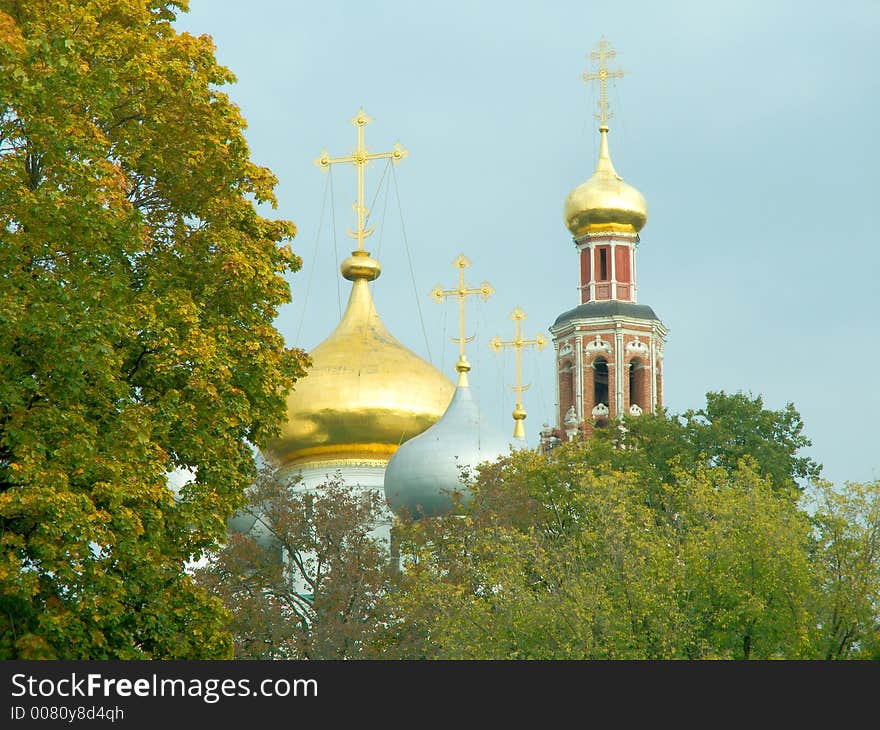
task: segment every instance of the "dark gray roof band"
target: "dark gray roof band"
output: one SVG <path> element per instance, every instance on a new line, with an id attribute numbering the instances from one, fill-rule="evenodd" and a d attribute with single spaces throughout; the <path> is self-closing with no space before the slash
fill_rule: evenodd
<path id="1" fill-rule="evenodd" d="M 621 316 L 636 319 L 660 321 L 652 308 L 646 305 L 615 301 L 601 301 L 597 302 L 589 302 L 581 305 L 558 316 L 552 327 L 557 327 L 570 321 L 580 319 L 600 318 L 614 316 Z"/>

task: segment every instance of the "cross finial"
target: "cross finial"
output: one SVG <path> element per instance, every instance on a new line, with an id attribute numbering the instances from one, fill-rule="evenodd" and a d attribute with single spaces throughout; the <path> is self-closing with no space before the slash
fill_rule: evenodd
<path id="1" fill-rule="evenodd" d="M 315 164 L 325 169 L 336 163 L 352 163 L 357 167 L 358 195 L 357 201 L 353 206 L 357 214 L 357 230 L 353 232 L 349 229 L 348 234 L 353 238 L 357 239 L 358 251 L 364 251 L 363 240 L 371 235 L 374 231 L 374 227 L 366 228 L 370 211 L 366 209 L 364 201 L 364 169 L 369 161 L 377 159 L 390 158 L 395 164 L 410 153 L 397 143 L 391 152 L 369 153 L 365 145 L 365 126 L 373 120 L 361 109 L 351 122 L 357 127 L 357 148 L 352 154 L 344 157 L 331 158 L 326 151 L 322 151 L 321 156 L 315 160 Z"/>
<path id="2" fill-rule="evenodd" d="M 582 76 L 585 82 L 598 81 L 600 92 L 598 105 L 600 110 L 595 116 L 600 123 L 600 130 L 608 130 L 608 120 L 614 116 L 608 109 L 607 88 L 607 79 L 621 78 L 625 75 L 623 70 L 612 71 L 608 70 L 606 63 L 615 59 L 617 53 L 604 37 L 599 40 L 596 50 L 590 52 L 590 59 L 597 68 L 596 73 L 586 72 Z"/>
<path id="3" fill-rule="evenodd" d="M 440 304 L 445 297 L 454 296 L 459 297 L 459 338 L 451 338 L 459 344 L 460 356 L 455 368 L 459 374 L 459 385 L 467 385 L 467 378 L 466 373 L 471 369 L 465 354 L 465 343 L 472 341 L 475 336 L 465 337 L 464 303 L 467 296 L 479 294 L 485 302 L 495 291 L 488 282 L 483 281 L 479 288 L 467 288 L 464 279 L 464 269 L 472 263 L 461 253 L 452 263 L 459 269 L 458 289 L 444 290 L 441 285 L 435 286 L 430 293 L 433 299 Z"/>
<path id="4" fill-rule="evenodd" d="M 514 347 L 516 362 L 516 386 L 511 386 L 517 395 L 516 406 L 512 414 L 515 421 L 514 438 L 525 439 L 524 420 L 527 414 L 522 403 L 522 392 L 528 389 L 530 385 L 522 385 L 521 360 L 522 348 L 529 346 L 535 346 L 537 350 L 541 350 L 547 343 L 547 339 L 541 332 L 532 340 L 523 339 L 521 332 L 521 322 L 527 316 L 521 308 L 516 307 L 509 317 L 515 321 L 515 338 L 510 341 L 503 341 L 498 335 L 490 340 L 489 345 L 496 353 L 507 347 Z"/>

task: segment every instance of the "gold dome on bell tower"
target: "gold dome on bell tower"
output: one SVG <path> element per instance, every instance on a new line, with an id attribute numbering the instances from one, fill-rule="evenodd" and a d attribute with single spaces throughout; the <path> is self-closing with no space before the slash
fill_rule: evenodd
<path id="1" fill-rule="evenodd" d="M 643 195 L 634 187 L 623 181 L 613 166 L 608 149 L 608 127 L 600 127 L 600 149 L 598 161 L 593 176 L 570 193 L 565 202 L 565 222 L 572 234 L 578 236 L 589 231 L 603 229 L 634 232 L 640 231 L 647 221 L 647 204 Z"/>
<path id="2" fill-rule="evenodd" d="M 571 191 L 565 202 L 564 214 L 566 225 L 575 237 L 591 231 L 605 230 L 638 233 L 647 221 L 647 204 L 643 195 L 634 187 L 623 181 L 612 164 L 608 144 L 608 121 L 612 116 L 608 109 L 606 86 L 608 79 L 622 78 L 624 71 L 609 71 L 605 63 L 617 54 L 603 38 L 596 49 L 590 55 L 592 60 L 598 63 L 598 70 L 594 73 L 587 72 L 582 76 L 586 82 L 598 81 L 600 89 L 599 112 L 596 116 L 599 121 L 600 144 L 597 165 L 591 178 Z"/>
<path id="3" fill-rule="evenodd" d="M 325 169 L 336 162 L 350 162 L 356 165 L 358 176 L 357 231 L 351 234 L 358 242 L 358 248 L 341 265 L 342 276 L 353 283 L 346 311 L 334 331 L 310 353 L 312 366 L 287 397 L 287 419 L 279 437 L 266 445 L 266 450 L 284 468 L 327 465 L 334 467 L 350 464 L 384 465 L 402 443 L 425 430 L 441 417 L 452 398 L 455 386 L 439 370 L 408 349 L 392 336 L 380 319 L 374 305 L 369 286 L 381 273 L 380 264 L 363 248 L 363 241 L 373 230 L 366 227 L 368 212 L 364 206 L 364 167 L 372 159 L 389 158 L 395 163 L 408 154 L 398 145 L 388 153 L 369 153 L 364 146 L 364 127 L 370 120 L 362 109 L 353 121 L 358 130 L 358 147 L 350 157 L 330 158 L 326 152 L 315 162 Z"/>

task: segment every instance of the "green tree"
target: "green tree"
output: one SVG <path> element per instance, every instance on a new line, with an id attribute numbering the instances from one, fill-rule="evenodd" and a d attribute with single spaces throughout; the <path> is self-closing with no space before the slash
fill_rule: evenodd
<path id="1" fill-rule="evenodd" d="M 215 59 L 211 39 L 176 32 L 171 23 L 187 3 L 162 0 L 0 0 L 0 302 L 0 657 L 116 658 L 228 656 L 232 647 L 220 603 L 195 586 L 183 568 L 186 561 L 217 541 L 255 473 L 250 447 L 275 433 L 284 413 L 284 396 L 307 363 L 302 352 L 286 349 L 273 323 L 278 307 L 290 298 L 285 276 L 301 263 L 284 242 L 295 234 L 292 223 L 262 217 L 255 206 L 274 203 L 272 173 L 251 163 L 239 111 L 219 88 L 235 80 Z M 174 500 L 166 474 L 185 467 L 197 475 Z"/>
<path id="2" fill-rule="evenodd" d="M 819 656 L 825 659 L 867 658 L 880 659 L 880 481 L 865 483 L 848 482 L 840 489 L 826 481 L 818 481 L 807 495 L 807 505 L 812 514 L 815 527 L 815 549 L 817 610 L 820 635 Z"/>
<path id="3" fill-rule="evenodd" d="M 686 654 L 694 659 L 709 656 L 734 659 L 807 658 L 812 654 L 815 638 L 815 616 L 812 610 L 813 566 L 810 561 L 810 523 L 807 515 L 793 501 L 779 494 L 768 477 L 759 475 L 750 460 L 744 460 L 732 474 L 722 468 L 700 469 L 691 474 L 682 474 L 670 496 L 666 515 L 675 525 L 679 543 L 679 557 L 685 573 L 679 602 L 694 636 Z"/>
<path id="4" fill-rule="evenodd" d="M 775 489 L 796 499 L 803 487 L 819 477 L 822 466 L 801 452 L 812 444 L 805 435 L 802 417 L 791 402 L 779 411 L 765 408 L 761 396 L 710 391 L 706 395 L 706 405 L 699 409 L 691 409 L 675 416 L 665 412 L 625 418 L 607 428 L 598 428 L 590 440 L 594 460 L 612 463 L 622 467 L 639 469 L 648 484 L 657 489 L 664 483 L 673 483 L 679 470 L 690 470 L 698 466 L 719 467 L 730 473 L 736 471 L 741 459 L 748 458 L 757 472 L 770 480 Z"/>
<path id="5" fill-rule="evenodd" d="M 385 623 L 381 599 L 390 584 L 391 574 L 387 548 L 370 533 L 384 517 L 384 502 L 376 492 L 345 486 L 337 476 L 313 490 L 279 480 L 273 469 L 264 468 L 249 493 L 248 502 L 237 522 L 246 522 L 247 531 L 230 534 L 228 542 L 196 574 L 197 582 L 222 601 L 231 613 L 236 657 L 252 659 L 333 659 L 366 658 L 374 656 L 375 635 Z"/>
<path id="6" fill-rule="evenodd" d="M 742 393 L 729 394 L 722 392 L 706 393 L 706 407 L 696 410 L 688 410 L 681 416 L 688 442 L 696 453 L 704 455 L 713 464 L 730 471 L 736 468 L 740 460 L 745 457 L 752 459 L 759 473 L 767 477 L 777 490 L 797 493 L 799 489 L 820 476 L 821 466 L 809 457 L 798 454 L 801 450 L 810 446 L 811 442 L 804 434 L 804 424 L 800 415 L 791 402 L 780 410 L 765 409 L 761 395 L 753 397 Z"/>
<path id="7" fill-rule="evenodd" d="M 662 658 L 675 650 L 667 643 L 682 644 L 679 633 L 686 630 L 673 599 L 676 593 L 670 586 L 680 579 L 668 528 L 655 529 L 654 513 L 636 496 L 640 490 L 632 476 L 612 470 L 601 474 L 588 468 L 559 472 L 542 455 L 522 451 L 500 464 L 484 468 L 472 484 L 473 501 L 464 514 L 398 524 L 404 565 L 397 593 L 393 595 L 396 621 L 391 624 L 402 655 L 444 659 L 613 659 Z M 566 446 L 554 455 L 563 457 L 572 447 Z"/>
<path id="8" fill-rule="evenodd" d="M 704 465 L 678 473 L 674 484 L 665 484 L 650 498 L 645 475 L 632 465 L 624 469 L 593 461 L 595 452 L 589 443 L 574 442 L 545 455 L 526 450 L 481 468 L 470 486 L 473 497 L 466 510 L 440 519 L 403 523 L 398 526 L 405 566 L 396 595 L 388 647 L 398 643 L 400 655 L 434 658 L 601 659 L 743 658 L 800 657 L 809 655 L 814 637 L 810 604 L 809 521 L 792 500 L 782 496 L 746 460 L 732 471 Z"/>

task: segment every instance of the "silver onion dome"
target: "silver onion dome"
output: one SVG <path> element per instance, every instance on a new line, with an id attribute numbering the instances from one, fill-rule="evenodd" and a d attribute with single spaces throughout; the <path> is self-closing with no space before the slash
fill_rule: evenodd
<path id="1" fill-rule="evenodd" d="M 462 481 L 463 471 L 473 471 L 478 464 L 508 454 L 511 446 L 522 448 L 524 444 L 510 439 L 484 421 L 465 378 L 460 378 L 451 402 L 439 420 L 425 431 L 401 445 L 390 459 L 385 472 L 384 484 L 385 495 L 392 510 L 398 514 L 405 512 L 414 518 L 442 515 L 453 509 L 453 494 L 460 494 L 463 502 L 469 501 L 470 493 Z"/>
<path id="2" fill-rule="evenodd" d="M 278 541 L 272 533 L 261 520 L 257 520 L 257 514 L 251 509 L 245 508 L 235 513 L 227 523 L 227 532 L 248 534 L 255 539 L 256 543 L 262 548 L 269 549 L 278 547 Z"/>

